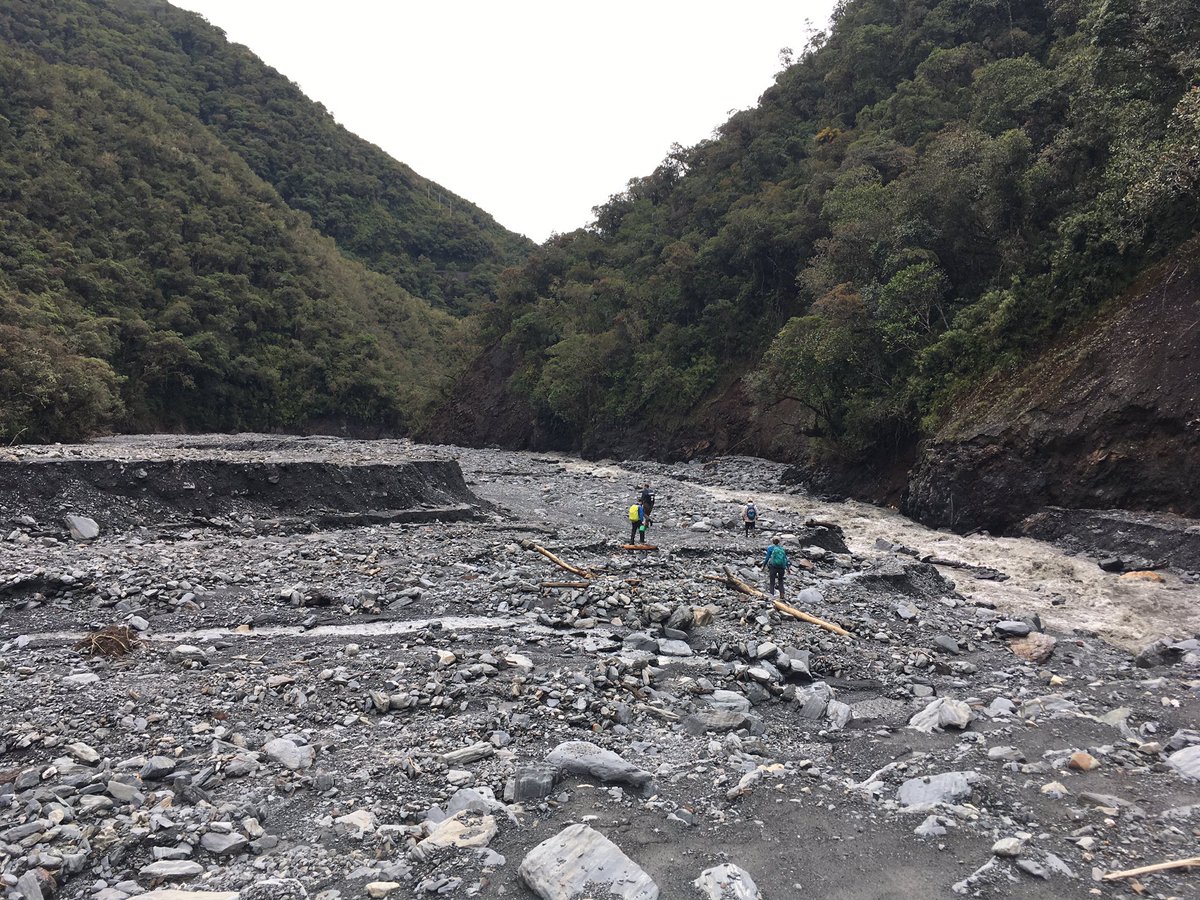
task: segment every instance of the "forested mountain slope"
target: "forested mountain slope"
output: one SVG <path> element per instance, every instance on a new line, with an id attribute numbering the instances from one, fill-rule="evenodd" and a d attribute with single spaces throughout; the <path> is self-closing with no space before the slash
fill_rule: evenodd
<path id="1" fill-rule="evenodd" d="M 462 323 L 437 307 L 470 308 L 494 293 L 497 273 L 530 245 L 342 128 L 291 84 L 195 16 L 156 2 L 13 2 L 0 5 L 0 438 L 6 441 L 76 438 L 98 428 L 306 428 L 339 423 L 370 431 L 404 431 L 419 422 L 467 357 Z"/>
<path id="2" fill-rule="evenodd" d="M 800 459 L 838 483 L 898 498 L 919 444 L 952 417 L 962 397 L 986 378 L 994 391 L 1063 332 L 1089 319 L 1148 266 L 1194 235 L 1200 225 L 1200 7 L 1198 0 L 848 0 L 838 8 L 831 32 L 780 75 L 755 108 L 734 115 L 710 141 L 675 152 L 656 170 L 598 209 L 595 225 L 549 242 L 503 284 L 500 303 L 488 313 L 491 342 L 458 393 L 487 397 L 492 405 L 453 406 L 438 418 L 435 433 L 446 438 L 669 454 L 729 450 Z M 492 418 L 494 407 L 527 417 L 519 426 Z"/>
<path id="3" fill-rule="evenodd" d="M 160 0 L 8 0 L 0 6 L 0 43 L 23 50 L 53 64 L 68 64 L 105 73 L 120 87 L 148 95 L 201 122 L 278 193 L 291 208 L 306 213 L 318 231 L 334 239 L 342 249 L 389 276 L 410 293 L 461 313 L 494 292 L 496 275 L 506 265 L 523 260 L 533 243 L 500 227 L 488 213 L 425 178 L 337 124 L 322 106 L 308 99 L 295 84 L 199 17 Z M 396 110 L 381 110 L 381 115 L 397 115 Z"/>

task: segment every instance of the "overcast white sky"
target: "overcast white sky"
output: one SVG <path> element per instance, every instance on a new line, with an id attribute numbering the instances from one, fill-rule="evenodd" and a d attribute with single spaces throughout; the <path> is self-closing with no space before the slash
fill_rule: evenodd
<path id="1" fill-rule="evenodd" d="M 631 177 L 649 174 L 676 141 L 689 145 L 709 136 L 731 110 L 752 106 L 780 68 L 779 49 L 788 46 L 800 51 L 812 26 L 824 29 L 834 0 L 746 0 L 723 2 L 505 0 L 172 0 L 176 5 L 198 12 L 298 84 L 310 97 L 323 103 L 340 123 L 438 183 L 484 208 L 505 226 L 539 241 L 590 222 L 592 208 L 623 188 Z"/>

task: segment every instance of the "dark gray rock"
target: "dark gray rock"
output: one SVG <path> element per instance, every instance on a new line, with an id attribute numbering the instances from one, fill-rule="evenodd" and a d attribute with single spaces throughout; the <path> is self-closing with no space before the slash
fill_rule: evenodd
<path id="1" fill-rule="evenodd" d="M 1003 634 L 1013 636 L 1024 636 L 1030 633 L 1032 629 L 1029 624 L 1021 621 L 1013 620 L 1005 620 L 997 623 L 993 626 L 994 630 Z"/>
<path id="2" fill-rule="evenodd" d="M 585 741 L 569 741 L 559 745 L 547 755 L 546 763 L 564 773 L 590 777 L 606 783 L 622 783 L 641 788 L 648 784 L 653 777 L 650 773 L 626 761 L 615 753 Z"/>
<path id="3" fill-rule="evenodd" d="M 747 726 L 750 717 L 744 712 L 714 708 L 700 711 L 686 717 L 681 724 L 684 730 L 691 734 L 700 736 L 708 732 L 722 733 L 739 729 Z"/>

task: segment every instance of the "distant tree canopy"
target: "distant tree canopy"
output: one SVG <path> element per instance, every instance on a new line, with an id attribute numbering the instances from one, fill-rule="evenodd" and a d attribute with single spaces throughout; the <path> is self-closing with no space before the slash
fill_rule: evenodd
<path id="1" fill-rule="evenodd" d="M 67 440 L 104 428 L 181 428 L 300 427 L 317 422 L 346 423 L 379 431 L 406 431 L 422 420 L 468 356 L 465 324 L 443 310 L 462 313 L 494 298 L 499 272 L 531 247 L 485 215 L 344 130 L 293 85 L 195 16 L 157 2 L 11 2 L 0 7 L 0 308 L 0 440 Z"/>
<path id="2" fill-rule="evenodd" d="M 1200 6 L 1195 0 L 848 0 L 837 7 L 831 32 L 780 74 L 755 108 L 735 114 L 710 141 L 674 150 L 660 167 L 596 209 L 594 226 L 551 240 L 502 283 L 500 304 L 487 315 L 488 334 L 518 353 L 521 364 L 509 387 L 529 399 L 547 423 L 580 439 L 650 421 L 677 424 L 743 374 L 762 408 L 788 401 L 803 411 L 815 451 L 855 460 L 929 430 L 962 387 L 1033 352 L 1064 327 L 1088 315 L 1145 266 L 1197 231 L 1200 221 Z"/>

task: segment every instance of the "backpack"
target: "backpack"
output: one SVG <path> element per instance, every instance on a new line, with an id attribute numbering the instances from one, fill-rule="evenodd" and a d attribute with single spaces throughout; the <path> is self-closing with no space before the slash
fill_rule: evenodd
<path id="1" fill-rule="evenodd" d="M 641 518 L 639 504 L 632 504 L 629 509 L 628 515 L 631 522 L 638 522 Z"/>
<path id="2" fill-rule="evenodd" d="M 755 506 L 753 504 L 749 504 L 746 509 L 745 514 L 748 521 L 755 521 L 757 513 Z"/>
<path id="3" fill-rule="evenodd" d="M 782 547 L 778 545 L 772 545 L 769 556 L 769 565 L 782 567 L 787 565 L 787 558 L 786 553 Z"/>

